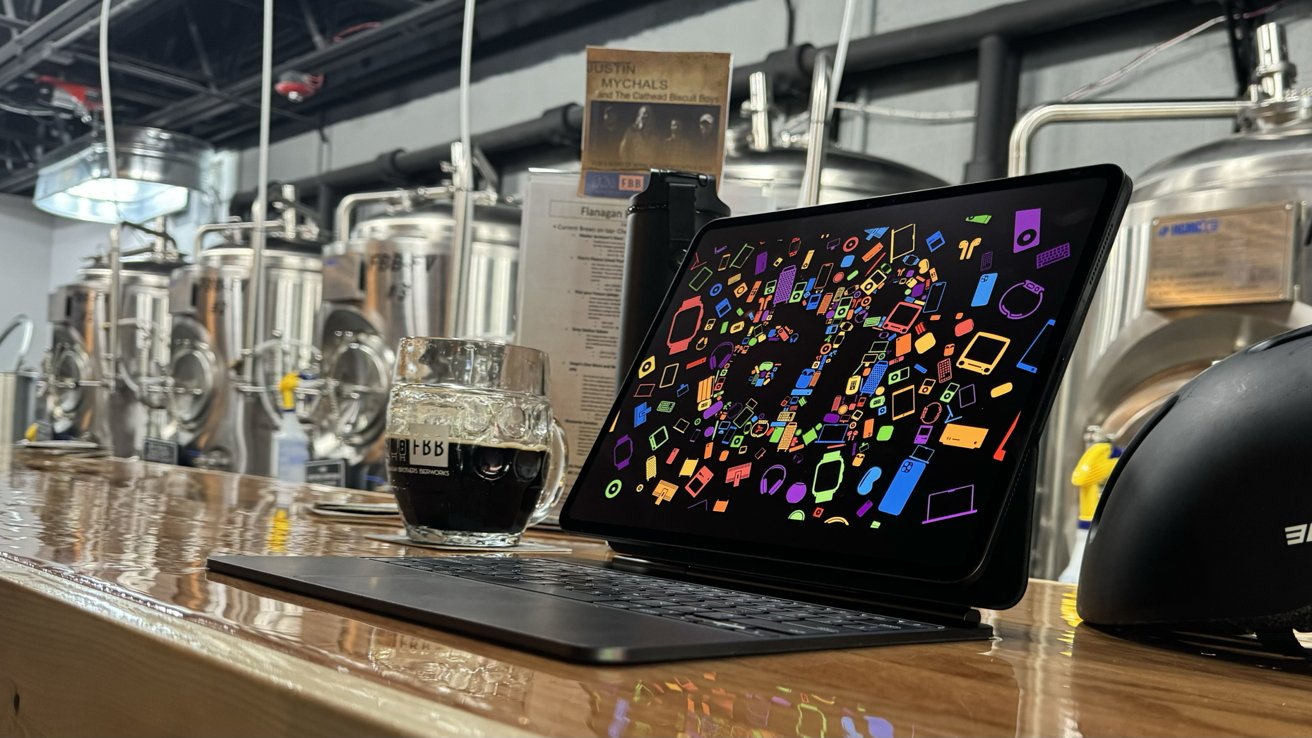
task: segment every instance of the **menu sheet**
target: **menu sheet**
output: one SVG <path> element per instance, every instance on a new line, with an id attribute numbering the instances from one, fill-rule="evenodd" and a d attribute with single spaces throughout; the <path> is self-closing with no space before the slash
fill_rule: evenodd
<path id="1" fill-rule="evenodd" d="M 615 396 L 621 293 L 623 283 L 627 201 L 578 195 L 578 173 L 533 169 L 529 174 L 521 235 L 519 343 L 548 352 L 551 363 L 550 398 L 555 416 L 565 430 L 570 448 L 566 487 L 572 485 L 610 409 Z M 772 209 L 768 182 L 730 180 L 722 183 L 719 195 L 737 215 Z"/>

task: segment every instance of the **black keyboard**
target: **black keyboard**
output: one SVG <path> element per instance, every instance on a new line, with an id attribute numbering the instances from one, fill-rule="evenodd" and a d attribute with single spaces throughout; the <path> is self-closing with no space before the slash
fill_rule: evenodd
<path id="1" fill-rule="evenodd" d="M 478 556 L 374 558 L 380 562 L 423 571 L 494 584 L 590 603 L 599 606 L 677 620 L 763 637 L 812 636 L 831 634 L 924 631 L 943 630 L 945 626 L 686 582 L 544 558 L 507 559 Z"/>

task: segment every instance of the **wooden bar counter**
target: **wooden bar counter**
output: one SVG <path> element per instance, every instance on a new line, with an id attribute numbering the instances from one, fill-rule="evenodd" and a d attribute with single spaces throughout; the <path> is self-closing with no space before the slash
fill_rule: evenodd
<path id="1" fill-rule="evenodd" d="M 378 496 L 325 488 L 283 486 L 271 480 L 112 460 L 53 460 L 21 455 L 0 480 L 0 735 L 342 735 L 755 736 L 768 736 L 1099 735 L 1312 734 L 1312 673 L 1302 661 L 1234 655 L 1216 644 L 1151 644 L 1122 640 L 1077 623 L 1073 587 L 1035 580 L 1018 608 L 984 615 L 998 633 L 994 641 L 883 648 L 604 668 L 560 662 L 206 573 L 204 561 L 210 553 L 385 555 L 438 555 L 367 539 L 388 527 L 325 521 L 308 512 L 312 501 L 379 500 Z M 607 555 L 598 543 L 555 537 L 587 557 Z"/>

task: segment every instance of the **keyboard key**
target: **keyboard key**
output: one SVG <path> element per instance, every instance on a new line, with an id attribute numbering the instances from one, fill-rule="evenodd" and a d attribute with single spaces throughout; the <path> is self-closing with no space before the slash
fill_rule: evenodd
<path id="1" fill-rule="evenodd" d="M 698 616 L 690 616 L 688 619 L 707 625 L 736 630 L 747 630 L 748 626 L 742 623 L 734 621 L 716 620 L 708 620 L 702 619 Z"/>
<path id="2" fill-rule="evenodd" d="M 846 629 L 863 632 L 890 631 L 900 630 L 895 624 L 871 622 L 848 622 L 839 627 Z"/>
<path id="3" fill-rule="evenodd" d="M 743 619 L 736 622 L 748 627 L 790 635 L 802 636 L 807 635 L 817 635 L 842 632 L 837 629 L 829 626 L 817 625 L 812 626 L 793 623 L 785 623 L 755 619 Z"/>
<path id="4" fill-rule="evenodd" d="M 717 611 L 705 611 L 698 613 L 698 617 L 716 620 L 729 620 L 740 619 L 745 616 L 733 612 Z"/>

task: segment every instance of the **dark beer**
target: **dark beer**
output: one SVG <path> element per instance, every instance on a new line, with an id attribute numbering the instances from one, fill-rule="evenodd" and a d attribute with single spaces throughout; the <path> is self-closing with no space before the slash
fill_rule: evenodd
<path id="1" fill-rule="evenodd" d="M 387 476 L 407 527 L 420 527 L 435 531 L 518 534 L 523 531 L 542 493 L 547 466 L 548 449 L 513 446 L 493 446 L 415 438 L 389 438 Z"/>

